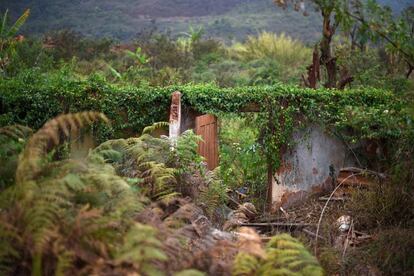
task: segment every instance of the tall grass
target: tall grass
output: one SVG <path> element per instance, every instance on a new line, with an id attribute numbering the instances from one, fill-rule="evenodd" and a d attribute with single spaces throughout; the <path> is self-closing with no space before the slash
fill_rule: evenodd
<path id="1" fill-rule="evenodd" d="M 283 33 L 278 35 L 278 34 L 267 32 L 263 32 L 256 36 L 249 36 L 245 43 L 235 43 L 230 49 L 231 56 L 246 61 L 261 59 L 269 59 L 274 60 L 283 65 L 290 66 L 299 66 L 310 63 L 311 57 L 311 49 L 305 46 L 303 43 L 288 36 Z"/>

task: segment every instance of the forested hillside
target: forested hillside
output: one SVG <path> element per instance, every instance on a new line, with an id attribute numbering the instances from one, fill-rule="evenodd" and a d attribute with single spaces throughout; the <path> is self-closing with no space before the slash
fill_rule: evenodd
<path id="1" fill-rule="evenodd" d="M 0 4 L 0 11 L 4 11 L 7 7 L 15 17 L 27 8 L 31 8 L 32 14 L 28 25 L 24 28 L 28 33 L 41 34 L 49 31 L 69 28 L 96 37 L 110 37 L 121 40 L 132 40 L 139 33 L 156 28 L 162 31 L 170 31 L 173 35 L 187 30 L 189 25 L 203 26 L 208 36 L 229 40 L 234 38 L 243 39 L 248 35 L 254 35 L 263 30 L 279 33 L 283 32 L 293 37 L 309 42 L 317 40 L 321 22 L 320 18 L 310 10 L 310 16 L 306 17 L 292 11 L 285 12 L 275 6 L 271 0 L 127 0 L 120 1 L 104 0 L 73 1 L 57 0 L 28 0 L 16 1 L 2 0 Z M 410 0 L 399 1 L 381 0 L 385 4 L 389 4 L 397 11 L 411 2 Z"/>

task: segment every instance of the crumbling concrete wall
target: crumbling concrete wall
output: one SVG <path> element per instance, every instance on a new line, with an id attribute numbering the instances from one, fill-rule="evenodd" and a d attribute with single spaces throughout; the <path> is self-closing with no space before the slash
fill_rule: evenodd
<path id="1" fill-rule="evenodd" d="M 204 114 L 199 112 L 198 112 L 191 108 L 186 106 L 182 106 L 182 113 L 180 125 L 180 134 L 186 131 L 191 129 L 195 131 L 196 125 L 196 120 L 197 116 L 200 116 Z"/>
<path id="2" fill-rule="evenodd" d="M 296 144 L 284 154 L 281 167 L 274 177 L 273 182 L 272 197 L 273 207 L 287 206 L 303 198 L 309 191 L 317 191 L 332 188 L 332 176 L 337 176 L 340 169 L 346 166 L 350 166 L 354 164 L 351 153 L 340 139 L 332 135 L 327 133 L 320 126 L 312 125 L 303 130 L 296 131 L 293 135 L 292 140 Z"/>

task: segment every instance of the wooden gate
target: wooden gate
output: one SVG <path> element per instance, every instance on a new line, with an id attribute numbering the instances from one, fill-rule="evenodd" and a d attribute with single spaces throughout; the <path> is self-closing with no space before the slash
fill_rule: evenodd
<path id="1" fill-rule="evenodd" d="M 198 153 L 206 159 L 208 169 L 211 170 L 215 169 L 219 165 L 218 146 L 218 133 L 217 118 L 213 115 L 208 114 L 206 115 L 198 116 L 196 119 L 196 134 L 202 137 L 203 141 L 199 141 Z"/>

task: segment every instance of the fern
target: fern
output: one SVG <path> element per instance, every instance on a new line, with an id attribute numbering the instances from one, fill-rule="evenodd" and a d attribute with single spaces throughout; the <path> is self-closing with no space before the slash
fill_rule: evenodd
<path id="1" fill-rule="evenodd" d="M 20 257 L 20 253 L 17 248 L 22 242 L 17 230 L 13 225 L 11 225 L 6 221 L 0 220 L 0 249 L 1 247 L 0 254 L 0 275 L 7 274 L 11 273 L 10 264 L 12 262 Z"/>
<path id="2" fill-rule="evenodd" d="M 299 241 L 287 234 L 282 234 L 273 237 L 268 243 L 266 247 L 266 253 L 264 257 L 260 258 L 248 253 L 244 252 L 239 253 L 234 262 L 233 275 L 294 275 L 315 276 L 324 275 L 323 270 L 316 259 Z"/>
<path id="3" fill-rule="evenodd" d="M 237 276 L 258 275 L 257 272 L 260 267 L 260 263 L 257 257 L 254 256 L 250 254 L 244 252 L 240 252 L 236 257 L 234 261 L 233 275 Z"/>
<path id="4" fill-rule="evenodd" d="M 94 112 L 81 112 L 83 113 L 68 114 L 62 115 L 48 122 L 37 132 L 31 137 L 21 157 L 16 173 L 16 180 L 18 184 L 28 180 L 34 179 L 41 169 L 41 163 L 46 155 L 50 150 L 61 142 L 61 137 L 66 138 L 72 133 L 72 134 L 78 131 L 84 127 L 100 120 L 108 123 L 108 119 L 102 113 Z"/>
<path id="5" fill-rule="evenodd" d="M 150 134 L 159 129 L 162 129 L 169 126 L 169 123 L 167 122 L 157 122 L 149 126 L 145 127 L 142 133 L 143 134 Z"/>
<path id="6" fill-rule="evenodd" d="M 167 257 L 162 250 L 162 243 L 156 238 L 156 230 L 149 226 L 137 223 L 131 227 L 131 228 L 125 236 L 124 243 L 117 251 L 115 259 L 120 262 L 125 262 L 132 263 L 138 267 L 139 271 L 146 275 L 160 274 L 154 265 L 153 261 L 166 261 Z"/>
<path id="7" fill-rule="evenodd" d="M 0 136 L 4 136 L 9 137 L 13 139 L 18 141 L 22 139 L 23 140 L 24 140 L 31 136 L 33 132 L 31 128 L 25 126 L 19 125 L 11 125 L 13 126 L 8 126 L 1 128 L 0 129 Z"/>
<path id="8" fill-rule="evenodd" d="M 63 245 L 60 241 L 57 241 L 53 246 L 53 251 L 56 253 L 57 257 L 57 261 L 56 265 L 55 274 L 57 276 L 62 276 L 66 275 L 68 270 L 72 267 L 75 256 L 74 252 L 66 250 L 64 243 Z"/>
<path id="9" fill-rule="evenodd" d="M 210 189 L 204 198 L 214 207 L 221 201 L 216 195 L 222 193 L 221 183 L 210 173 L 204 175 L 197 171 L 200 159 L 195 150 L 195 135 L 188 133 L 181 138 L 182 147 L 172 154 L 168 139 L 155 138 L 146 134 L 138 138 L 110 140 L 91 150 L 85 160 L 63 160 L 55 161 L 46 158 L 51 151 L 82 128 L 98 120 L 107 120 L 101 113 L 79 113 L 60 116 L 48 122 L 35 134 L 31 137 L 22 154 L 16 175 L 18 182 L 0 193 L 0 246 L 7 249 L 0 252 L 0 269 L 8 274 L 23 275 L 75 274 L 118 275 L 133 273 L 148 275 L 159 273 L 162 267 L 169 267 L 164 249 L 172 259 L 177 252 L 186 253 L 185 257 L 177 257 L 177 263 L 170 266 L 176 271 L 191 267 L 187 261 L 197 258 L 186 247 L 198 233 L 187 223 L 202 214 L 201 209 L 185 200 L 171 200 L 177 196 L 177 178 L 180 174 L 175 166 L 178 157 L 190 168 L 186 170 L 202 175 L 201 180 Z M 159 206 L 167 206 L 161 212 L 169 217 L 154 226 L 160 226 L 158 231 L 147 225 L 136 223 L 138 217 L 145 217 L 144 204 L 150 202 L 146 196 L 158 201 Z M 167 224 L 181 221 L 180 229 L 174 229 Z M 173 231 L 176 242 L 166 243 Z M 200 249 L 196 252 L 207 254 L 208 249 Z M 160 240 L 165 240 L 166 246 L 163 246 Z M 192 274 L 196 271 L 186 271 Z"/>
<path id="10" fill-rule="evenodd" d="M 89 158 L 91 160 L 99 156 L 108 162 L 113 164 L 119 174 L 125 177 L 144 179 L 139 185 L 142 190 L 144 195 L 148 196 L 153 199 L 158 199 L 175 195 L 174 191 L 176 187 L 175 169 L 167 167 L 166 163 L 168 160 L 170 150 L 168 140 L 156 138 L 146 134 L 139 138 L 135 138 L 112 140 L 106 142 L 102 144 L 90 153 Z"/>
<path id="11" fill-rule="evenodd" d="M 262 266 L 260 271 L 266 275 L 280 275 L 277 273 L 290 273 L 287 275 L 323 275 L 323 271 L 315 257 L 296 239 L 287 234 L 282 234 L 272 238 L 267 245 L 267 255 L 268 261 Z"/>
<path id="12" fill-rule="evenodd" d="M 120 242 L 119 232 L 128 228 L 133 218 L 142 207 L 142 200 L 123 178 L 117 174 L 115 168 L 106 162 L 102 156 L 96 155 L 87 162 L 68 160 L 49 162 L 44 161 L 43 166 L 36 167 L 36 173 L 27 178 L 21 177 L 17 185 L 11 186 L 0 194 L 0 244 L 7 248 L 0 253 L 0 269 L 15 274 L 31 274 L 35 275 L 48 274 L 52 271 L 62 275 L 74 267 L 74 263 L 79 260 L 92 266 L 101 258 L 108 259 L 114 247 L 113 243 Z M 73 132 L 99 119 L 107 120 L 101 113 L 82 113 L 61 116 L 49 122 L 30 139 L 20 160 L 20 173 L 30 173 L 27 162 L 43 159 L 45 154 Z M 18 264 L 31 262 L 32 266 L 23 268 Z"/>
<path id="13" fill-rule="evenodd" d="M 218 207 L 226 202 L 226 187 L 223 182 L 218 176 L 219 169 L 215 169 L 217 170 L 207 172 L 204 178 L 205 184 L 206 182 L 206 187 L 202 187 L 198 198 L 196 198 L 196 202 L 203 205 L 205 210 L 207 214 L 211 217 L 213 216 L 214 212 Z"/>
<path id="14" fill-rule="evenodd" d="M 197 170 L 203 172 L 205 169 L 202 164 L 205 159 L 198 154 L 198 144 L 201 140 L 201 137 L 194 134 L 193 130 L 187 130 L 178 138 L 176 150 L 171 153 L 173 154 L 172 158 L 175 162 L 175 165 L 180 172 L 181 173 L 185 173 L 187 172 L 192 173 Z"/>
<path id="15" fill-rule="evenodd" d="M 206 274 L 197 270 L 193 269 L 187 269 L 189 270 L 184 270 L 176 273 L 172 275 L 177 276 L 205 276 Z"/>
<path id="16" fill-rule="evenodd" d="M 142 172 L 142 176 L 146 185 L 145 189 L 148 196 L 154 199 L 159 198 L 166 196 L 174 191 L 176 180 L 174 174 L 174 169 L 168 168 L 163 164 L 158 163 L 154 162 L 145 162 L 140 165 L 139 168 Z"/>

